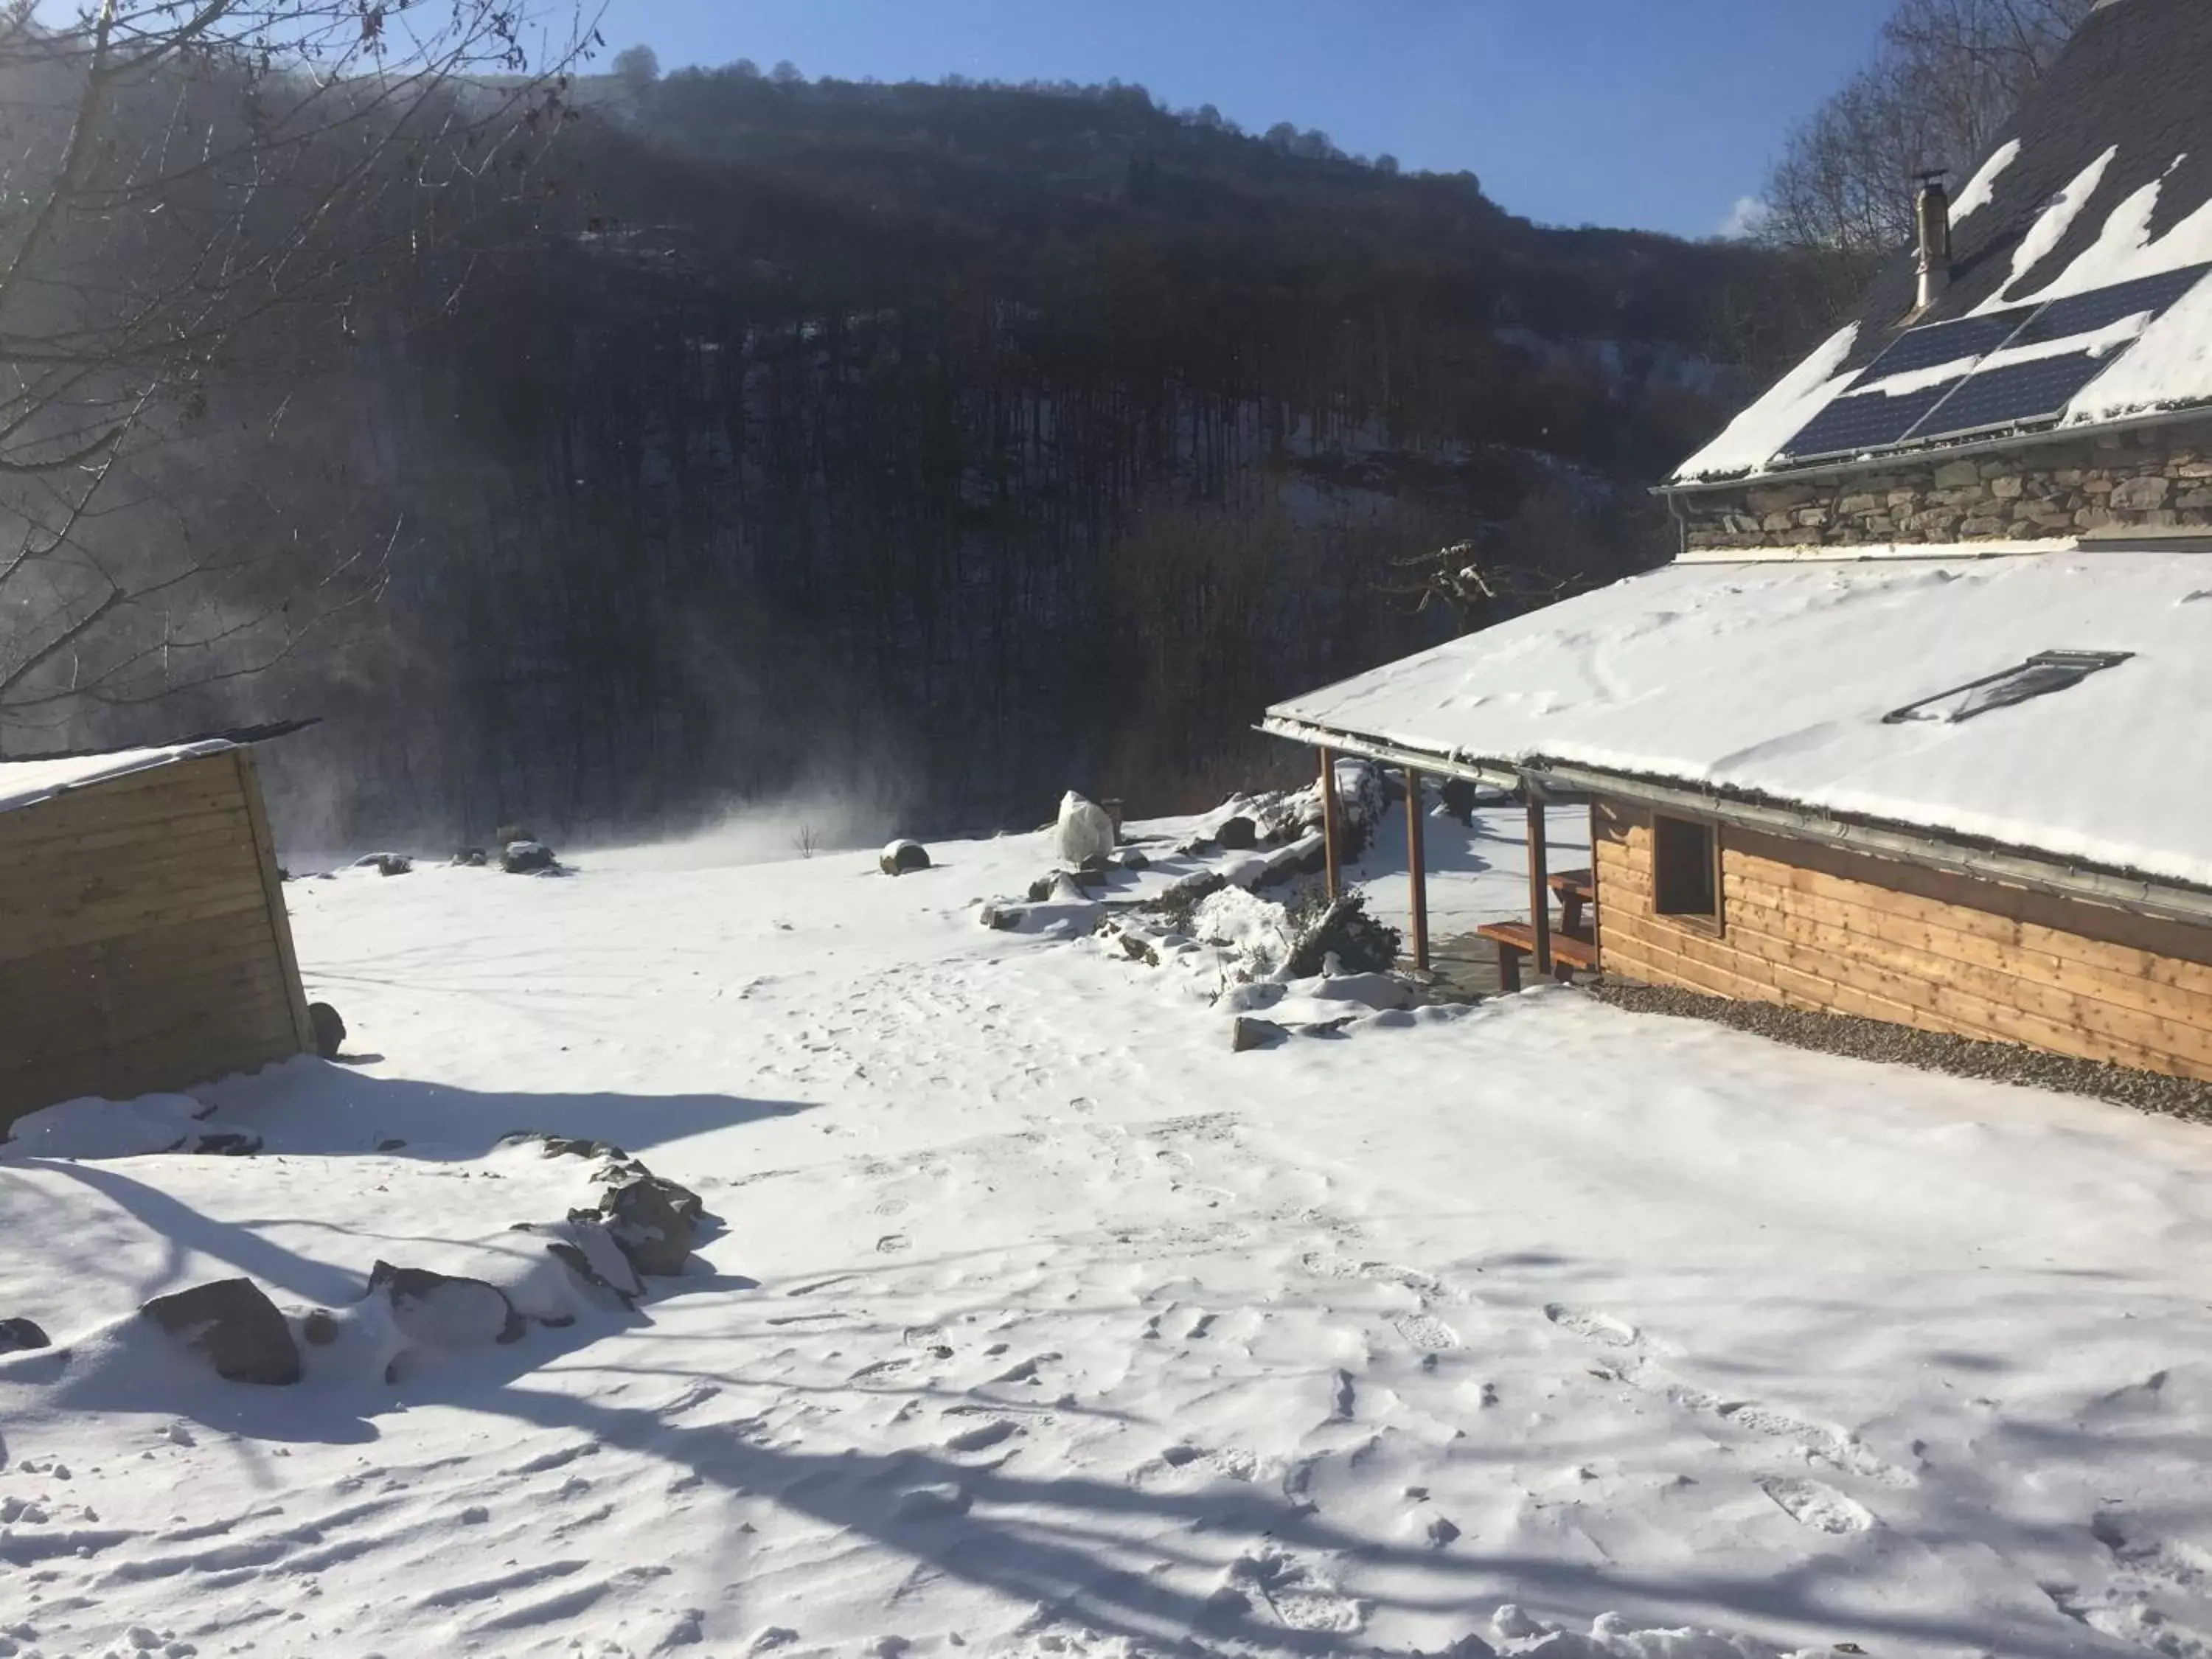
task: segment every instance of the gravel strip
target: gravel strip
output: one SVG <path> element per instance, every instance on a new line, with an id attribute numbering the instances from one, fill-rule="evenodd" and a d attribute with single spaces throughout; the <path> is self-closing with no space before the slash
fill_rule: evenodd
<path id="1" fill-rule="evenodd" d="M 2008 1042 L 1969 1039 L 1855 1016 L 1794 1009 L 1763 1002 L 1727 1000 L 1683 989 L 1607 981 L 1587 988 L 1599 1000 L 1631 1011 L 1707 1019 L 1798 1048 L 1973 1079 L 2087 1096 L 2156 1114 L 2212 1123 L 2212 1084 L 2059 1055 Z"/>

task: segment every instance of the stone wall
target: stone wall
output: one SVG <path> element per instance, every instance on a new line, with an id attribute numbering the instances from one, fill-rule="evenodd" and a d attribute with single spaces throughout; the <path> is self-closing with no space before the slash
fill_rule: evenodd
<path id="1" fill-rule="evenodd" d="M 1831 477 L 1766 479 L 1736 489 L 1679 496 L 1692 550 L 2034 540 L 2097 532 L 2212 530 L 2212 420 L 2065 441 L 2039 441 L 2012 450 L 1907 465 L 1876 465 Z"/>

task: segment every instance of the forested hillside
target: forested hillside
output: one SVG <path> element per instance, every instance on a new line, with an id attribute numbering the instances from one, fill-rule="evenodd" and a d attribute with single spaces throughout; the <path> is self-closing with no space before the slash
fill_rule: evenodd
<path id="1" fill-rule="evenodd" d="M 272 547 L 313 540 L 361 584 L 264 665 L 208 653 L 123 697 L 59 684 L 60 664 L 0 695 L 0 737 L 11 749 L 166 733 L 253 715 L 324 714 L 325 725 L 271 752 L 299 836 L 356 842 L 408 832 L 460 836 L 518 817 L 566 835 L 681 823 L 801 784 L 894 803 L 920 823 L 1033 821 L 1071 784 L 1161 810 L 1203 796 L 1267 754 L 1249 728 L 1267 701 L 1670 553 L 1673 531 L 1644 489 L 1716 428 L 1728 403 L 1817 325 L 1818 274 L 1783 253 L 1613 231 L 1544 229 L 1502 211 L 1469 175 L 1416 176 L 1339 156 L 1317 135 L 1246 137 L 1212 118 L 1170 115 L 1139 90 L 817 83 L 731 70 L 591 81 L 548 107 L 562 130 L 515 200 L 428 240 L 406 282 L 352 300 L 337 340 L 246 354 L 211 375 L 203 412 L 138 465 L 162 507 L 133 531 Z M 1480 562 L 1500 596 L 1422 597 L 1432 575 Z"/>

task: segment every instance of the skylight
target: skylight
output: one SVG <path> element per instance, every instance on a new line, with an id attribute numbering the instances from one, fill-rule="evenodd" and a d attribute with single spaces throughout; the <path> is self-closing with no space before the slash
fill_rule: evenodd
<path id="1" fill-rule="evenodd" d="M 1957 723 L 1982 714 L 2069 688 L 2094 673 L 2129 659 L 2133 653 L 2072 650 L 2057 650 L 2036 654 L 2023 664 L 1901 708 L 1885 716 L 1885 724 L 1913 721 Z"/>

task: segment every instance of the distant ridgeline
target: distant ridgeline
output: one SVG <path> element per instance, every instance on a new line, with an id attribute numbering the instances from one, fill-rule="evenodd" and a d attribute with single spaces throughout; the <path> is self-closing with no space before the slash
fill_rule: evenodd
<path id="1" fill-rule="evenodd" d="M 1412 175 L 1160 111 L 1143 93 L 781 82 L 731 71 L 592 85 L 547 180 L 543 224 L 444 258 L 453 299 L 364 349 L 375 417 L 352 447 L 353 485 L 406 525 L 380 629 L 318 693 L 322 759 L 343 762 L 322 827 L 354 833 L 520 812 L 570 825 L 664 823 L 823 770 L 901 789 L 939 821 L 1035 817 L 1070 784 L 1157 808 L 1212 795 L 1258 752 L 1248 726 L 1272 698 L 1449 635 L 1451 612 L 1404 594 L 1404 562 L 1472 538 L 1489 559 L 1595 582 L 1668 556 L 1671 538 L 1644 492 L 1756 380 L 1821 332 L 1814 275 L 1775 254 L 1635 233 L 1538 228 L 1485 199 L 1471 176 Z"/>

